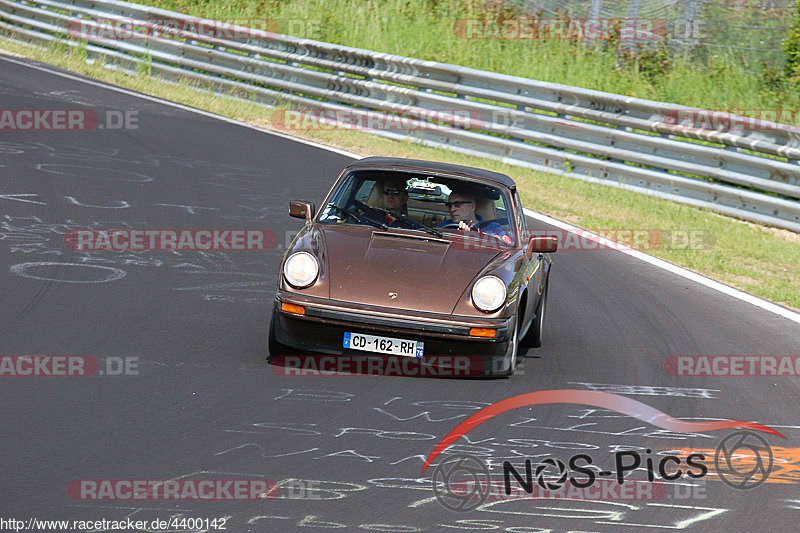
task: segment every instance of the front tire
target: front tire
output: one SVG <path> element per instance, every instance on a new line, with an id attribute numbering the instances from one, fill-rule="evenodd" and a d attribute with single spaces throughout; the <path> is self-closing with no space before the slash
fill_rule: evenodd
<path id="1" fill-rule="evenodd" d="M 508 369 L 498 374 L 500 377 L 511 377 L 515 371 L 517 363 L 517 357 L 520 343 L 519 340 L 519 335 L 521 312 L 520 310 L 515 320 L 514 331 L 509 349 L 512 352 L 504 357 L 504 363 L 507 359 L 509 363 Z"/>
<path id="2" fill-rule="evenodd" d="M 539 304 L 535 321 L 530 327 L 525 339 L 525 345 L 535 348 L 541 347 L 543 336 L 543 328 L 546 311 L 546 306 L 549 282 L 549 277 L 545 284 Z"/>
<path id="3" fill-rule="evenodd" d="M 273 311 L 269 329 L 268 345 L 269 355 L 268 360 L 270 360 L 276 356 L 283 355 L 292 355 L 296 350 L 277 341 L 275 334 L 275 329 L 277 324 L 278 316 L 277 311 Z"/>

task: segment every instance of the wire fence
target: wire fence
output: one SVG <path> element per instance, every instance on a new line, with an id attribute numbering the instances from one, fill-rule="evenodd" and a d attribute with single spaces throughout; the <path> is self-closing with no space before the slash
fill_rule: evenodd
<path id="1" fill-rule="evenodd" d="M 647 19 L 658 21 L 664 29 L 660 34 L 661 39 L 666 39 L 672 54 L 686 54 L 698 65 L 705 66 L 713 56 L 727 55 L 736 59 L 748 70 L 758 70 L 764 65 L 774 68 L 782 68 L 787 58 L 782 45 L 792 24 L 793 14 L 796 9 L 794 0 L 516 0 L 511 2 L 531 15 L 556 18 L 561 17 L 596 19 Z"/>

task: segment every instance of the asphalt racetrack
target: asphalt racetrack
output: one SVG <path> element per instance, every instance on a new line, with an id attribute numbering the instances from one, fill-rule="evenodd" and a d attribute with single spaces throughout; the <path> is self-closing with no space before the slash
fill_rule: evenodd
<path id="1" fill-rule="evenodd" d="M 514 378 L 491 380 L 358 376 L 286 376 L 266 362 L 269 319 L 283 247 L 303 221 L 287 217 L 288 200 L 301 199 L 320 203 L 348 156 L 129 94 L 0 58 L 0 107 L 7 109 L 93 109 L 101 118 L 109 110 L 137 110 L 138 129 L 75 131 L 2 131 L 0 139 L 0 355 L 92 356 L 107 371 L 120 361 L 129 363 L 127 375 L 76 377 L 0 377 L 2 466 L 0 470 L 0 516 L 15 519 L 99 520 L 191 518 L 224 519 L 227 532 L 288 530 L 606 532 L 684 529 L 690 531 L 797 531 L 800 515 L 800 377 L 677 377 L 664 370 L 667 357 L 682 355 L 798 355 L 799 324 L 614 251 L 563 250 L 554 255 L 543 347 L 528 350 Z M 781 432 L 787 439 L 762 433 L 774 452 L 775 467 L 765 484 L 741 491 L 722 483 L 716 474 L 664 483 L 653 498 L 506 498 L 496 495 L 472 512 L 452 512 L 438 503 L 431 488 L 431 468 L 422 473 L 423 460 L 457 424 L 487 405 L 523 393 L 555 389 L 601 391 L 629 397 L 684 421 L 739 420 L 758 422 Z M 673 450 L 712 450 L 733 430 L 677 433 L 613 411 L 578 405 L 553 404 L 511 410 L 478 426 L 450 450 L 481 456 L 500 480 L 506 458 L 524 474 L 524 460 L 561 459 L 585 452 L 602 468 L 613 468 L 615 451 L 651 449 L 654 458 Z M 77 228 L 186 229 L 268 229 L 278 237 L 270 251 L 146 252 L 75 251 L 65 245 L 64 234 Z M 242 501 L 91 500 L 66 490 L 74 480 L 267 479 L 281 487 L 276 497 Z M 167 531 L 215 531 L 206 526 Z"/>

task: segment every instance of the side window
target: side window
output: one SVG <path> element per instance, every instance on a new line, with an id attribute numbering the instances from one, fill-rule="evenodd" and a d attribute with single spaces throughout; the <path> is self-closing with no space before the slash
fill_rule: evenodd
<path id="1" fill-rule="evenodd" d="M 525 237 L 525 231 L 527 230 L 527 226 L 520 197 L 517 191 L 514 191 L 514 197 L 515 205 L 517 213 L 517 220 L 520 233 L 523 238 Z"/>
<path id="2" fill-rule="evenodd" d="M 501 193 L 498 199 L 494 201 L 495 220 L 507 231 L 512 227 L 513 223 L 510 218 L 511 214 L 510 205 L 507 205 L 507 197 Z"/>

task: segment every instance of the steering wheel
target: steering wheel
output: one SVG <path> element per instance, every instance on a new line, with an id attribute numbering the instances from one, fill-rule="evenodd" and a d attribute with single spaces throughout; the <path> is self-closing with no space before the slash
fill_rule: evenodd
<path id="1" fill-rule="evenodd" d="M 459 229 L 459 223 L 455 222 L 451 222 L 445 225 L 437 226 L 437 229 Z"/>
<path id="2" fill-rule="evenodd" d="M 353 204 L 364 213 L 368 213 L 381 218 L 385 218 L 386 214 L 384 210 L 370 206 L 358 200 L 353 199 Z"/>

